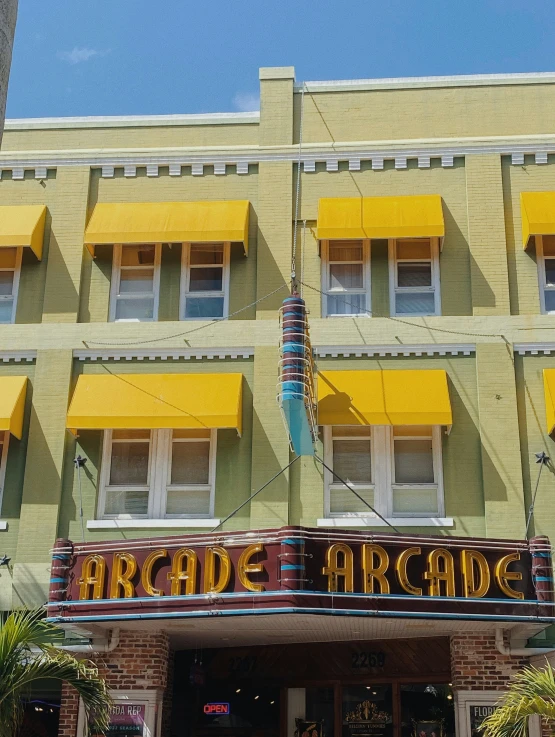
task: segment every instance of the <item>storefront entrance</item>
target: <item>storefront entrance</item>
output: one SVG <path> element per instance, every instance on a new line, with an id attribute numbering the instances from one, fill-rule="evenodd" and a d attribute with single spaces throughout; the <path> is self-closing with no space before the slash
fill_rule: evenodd
<path id="1" fill-rule="evenodd" d="M 249 648 L 178 652 L 176 662 L 172 722 L 172 735 L 179 737 L 295 737 L 388 737 L 454 737 L 453 696 L 450 683 L 449 642 L 447 638 L 417 638 L 391 641 L 318 643 Z"/>

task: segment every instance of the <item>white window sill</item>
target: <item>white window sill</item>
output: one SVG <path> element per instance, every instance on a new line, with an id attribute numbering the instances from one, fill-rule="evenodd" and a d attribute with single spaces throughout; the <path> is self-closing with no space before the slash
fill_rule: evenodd
<path id="1" fill-rule="evenodd" d="M 0 521 L 0 531 L 6 531 L 8 528 L 8 522 L 6 521 Z"/>
<path id="2" fill-rule="evenodd" d="M 220 524 L 220 519 L 216 518 L 174 518 L 170 519 L 119 519 L 87 520 L 87 529 L 91 530 L 126 529 L 155 529 L 172 528 L 176 529 L 193 528 L 208 528 L 212 529 Z"/>
<path id="3" fill-rule="evenodd" d="M 454 526 L 453 518 L 419 517 L 398 517 L 388 518 L 386 522 L 378 517 L 364 517 L 347 517 L 319 518 L 317 521 L 317 527 L 336 527 L 340 528 L 349 527 L 377 527 L 386 526 L 389 524 L 395 527 L 431 527 L 442 528 Z"/>

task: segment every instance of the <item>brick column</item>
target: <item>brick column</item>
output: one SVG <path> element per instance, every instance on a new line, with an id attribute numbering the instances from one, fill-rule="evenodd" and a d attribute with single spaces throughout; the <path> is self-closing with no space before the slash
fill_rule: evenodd
<path id="1" fill-rule="evenodd" d="M 526 658 L 505 656 L 498 651 L 495 645 L 495 634 L 491 633 L 473 633 L 453 635 L 450 640 L 451 660 L 451 676 L 454 690 L 478 690 L 482 691 L 493 690 L 502 691 L 506 689 L 510 678 L 529 663 Z"/>
<path id="2" fill-rule="evenodd" d="M 160 692 L 162 708 L 162 730 L 161 737 L 169 737 L 171 713 L 172 668 L 173 656 L 169 648 L 168 634 L 161 632 L 140 632 L 122 631 L 117 649 L 110 653 L 91 655 L 91 659 L 97 666 L 101 675 L 105 678 L 111 691 L 156 689 Z M 58 737 L 77 737 L 77 726 L 79 701 L 76 691 L 64 684 L 62 691 L 62 696 Z"/>

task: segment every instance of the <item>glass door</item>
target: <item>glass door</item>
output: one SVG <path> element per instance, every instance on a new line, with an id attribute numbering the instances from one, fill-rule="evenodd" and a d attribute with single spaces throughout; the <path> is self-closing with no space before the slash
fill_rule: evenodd
<path id="1" fill-rule="evenodd" d="M 366 686 L 362 685 L 344 686 L 342 690 L 342 732 L 341 737 L 393 737 L 393 707 L 392 688 L 390 684 L 384 685 L 372 685 Z"/>

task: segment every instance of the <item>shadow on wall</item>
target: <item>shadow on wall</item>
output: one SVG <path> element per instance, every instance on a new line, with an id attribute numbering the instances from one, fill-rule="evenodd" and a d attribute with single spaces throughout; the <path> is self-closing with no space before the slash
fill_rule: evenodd
<path id="1" fill-rule="evenodd" d="M 443 212 L 445 225 L 445 236 L 443 249 L 440 254 L 440 280 L 442 311 L 442 315 L 449 316 L 472 315 L 471 269 L 469 244 L 467 238 L 460 228 L 456 220 L 442 199 Z"/>
<path id="2" fill-rule="evenodd" d="M 52 232 L 49 242 L 48 255 L 48 267 L 44 305 L 44 316 L 77 312 L 79 299 L 77 289 L 67 268 L 65 260 L 54 232 Z M 56 275 L 54 283 L 48 284 L 48 272 Z M 77 248 L 82 249 L 82 244 L 78 244 Z"/>

